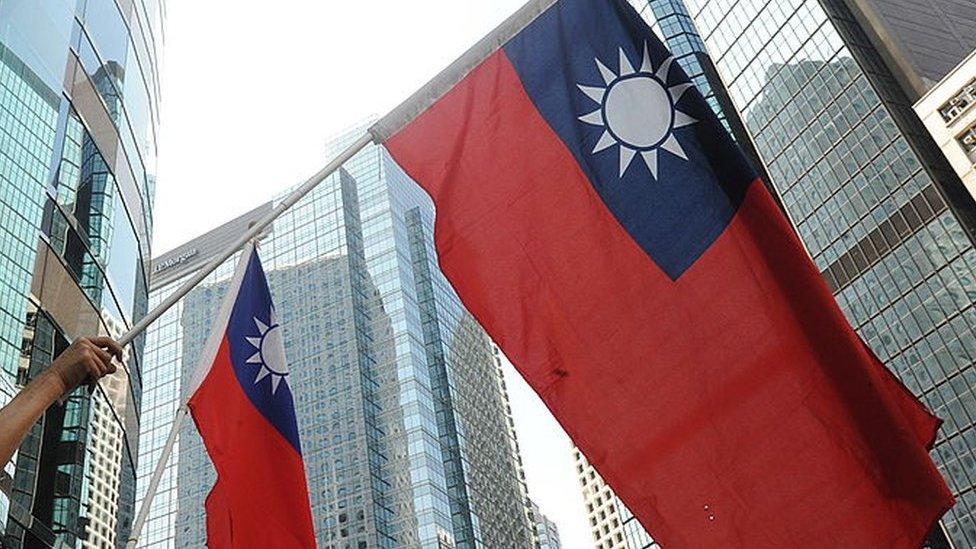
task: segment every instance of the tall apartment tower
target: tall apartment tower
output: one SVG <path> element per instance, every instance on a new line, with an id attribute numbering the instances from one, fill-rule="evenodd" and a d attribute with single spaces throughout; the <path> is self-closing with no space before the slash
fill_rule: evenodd
<path id="1" fill-rule="evenodd" d="M 507 420 L 508 440 L 515 458 L 516 475 L 517 483 L 521 498 L 524 503 L 524 510 L 533 535 L 533 548 L 538 549 L 559 549 L 560 545 L 557 525 L 543 514 L 538 506 L 529 496 L 525 473 L 516 432 L 509 396 L 504 378 L 503 362 L 502 360 L 503 354 L 498 346 L 492 342 L 492 352 L 496 366 L 497 380 L 501 394 Z"/>
<path id="2" fill-rule="evenodd" d="M 976 307 L 976 251 L 973 246 L 975 208 L 972 199 L 910 106 L 931 82 L 937 81 L 975 47 L 976 4 L 946 0 L 778 0 L 770 3 L 739 0 L 686 0 L 686 4 L 769 173 L 770 181 L 813 259 L 825 277 L 849 320 L 879 357 L 944 420 L 933 454 L 959 501 L 942 522 L 955 547 L 976 547 Z"/>
<path id="3" fill-rule="evenodd" d="M 437 268 L 433 247 L 433 209 L 428 197 L 396 166 L 383 148 L 370 146 L 275 223 L 260 240 L 260 252 L 284 332 L 317 538 L 321 548 L 418 548 L 533 547 L 533 529 L 526 511 L 526 497 L 502 377 L 488 337 L 464 308 Z M 234 265 L 228 262 L 152 328 L 148 334 L 139 479 L 140 500 L 205 339 Z M 184 428 L 139 544 L 143 547 L 202 546 L 205 540 L 204 499 L 215 477 L 196 430 Z M 157 259 L 150 301 L 160 301 L 268 208 L 270 203 Z M 332 152 L 360 135 L 361 129 L 335 141 Z"/>
<path id="4" fill-rule="evenodd" d="M 923 95 L 915 105 L 915 110 L 954 169 L 970 193 L 976 197 L 976 48 L 968 57 Z"/>
<path id="5" fill-rule="evenodd" d="M 583 494 L 586 513 L 592 537 L 592 544 L 595 549 L 660 549 L 660 547 L 603 480 L 578 449 L 573 448 L 573 454 L 576 467 L 578 481 Z"/>
<path id="6" fill-rule="evenodd" d="M 111 0 L 0 0 L 0 404 L 6 403 L 19 388 L 41 372 L 75 337 L 121 334 L 146 312 L 156 149 L 158 62 L 162 37 L 163 1 L 157 0 L 134 2 Z M 141 338 L 127 349 L 123 371 L 104 380 L 93 394 L 81 389 L 47 411 L 0 474 L 0 529 L 3 547 L 117 547 L 127 539 L 133 512 L 143 343 Z"/>

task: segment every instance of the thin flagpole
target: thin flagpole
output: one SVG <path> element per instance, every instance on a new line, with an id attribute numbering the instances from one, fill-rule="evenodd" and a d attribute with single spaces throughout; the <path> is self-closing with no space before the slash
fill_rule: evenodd
<path id="1" fill-rule="evenodd" d="M 163 473 L 185 419 L 190 413 L 188 401 L 211 370 L 220 342 L 224 338 L 228 321 L 235 303 L 251 257 L 256 251 L 256 238 L 247 244 L 237 263 L 234 275 L 227 290 L 227 294 L 222 300 L 219 311 L 213 322 L 210 335 L 197 362 L 197 366 L 190 385 L 182 392 L 176 418 L 173 423 L 165 445 L 156 464 L 147 492 L 131 530 L 136 534 L 131 535 L 127 543 L 130 548 L 134 546 L 143 527 Z"/>
<path id="2" fill-rule="evenodd" d="M 148 516 L 152 501 L 157 490 L 170 455 L 174 446 L 179 432 L 188 414 L 187 404 L 181 404 L 179 408 L 171 430 L 155 468 L 145 495 L 127 541 L 127 548 L 134 549 L 143 526 Z"/>
<path id="3" fill-rule="evenodd" d="M 248 242 L 253 240 L 268 226 L 305 196 L 352 157 L 372 142 L 373 138 L 369 133 L 365 133 L 337 156 L 318 172 L 306 181 L 263 218 L 254 224 L 228 248 L 205 265 L 196 274 L 145 316 L 118 340 L 123 347 L 128 344 L 201 282 Z M 167 462 L 174 446 L 178 433 L 188 414 L 186 403 L 181 400 L 181 404 L 166 442 L 155 468 L 127 542 L 127 548 L 132 549 L 136 546 Z"/>
<path id="4" fill-rule="evenodd" d="M 124 347 L 188 293 L 249 241 L 255 238 L 267 227 L 340 167 L 353 156 L 374 140 L 369 133 L 365 133 L 318 172 L 296 189 L 274 209 L 252 226 L 222 253 L 215 257 L 203 267 L 189 280 L 146 315 L 119 339 L 119 343 Z"/>

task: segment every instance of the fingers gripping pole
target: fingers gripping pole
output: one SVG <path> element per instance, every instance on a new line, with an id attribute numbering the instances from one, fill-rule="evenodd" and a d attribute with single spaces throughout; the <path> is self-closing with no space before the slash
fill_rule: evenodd
<path id="1" fill-rule="evenodd" d="M 149 326 L 235 253 L 251 240 L 256 239 L 259 234 L 282 214 L 293 206 L 352 157 L 374 140 L 367 132 L 348 147 L 318 172 L 291 193 L 270 212 L 255 224 L 224 251 L 209 262 L 177 290 L 146 315 L 118 340 L 123 347 L 130 343 Z M 142 501 L 127 544 L 128 549 L 135 548 L 163 473 L 179 432 L 188 414 L 188 409 L 185 402 L 181 404 L 167 440 L 155 468 L 145 495 Z"/>

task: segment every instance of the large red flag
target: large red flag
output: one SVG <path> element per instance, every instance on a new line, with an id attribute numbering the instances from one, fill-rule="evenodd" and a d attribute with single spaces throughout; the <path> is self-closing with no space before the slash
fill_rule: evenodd
<path id="1" fill-rule="evenodd" d="M 529 4 L 412 99 L 372 128 L 403 168 L 429 192 L 437 206 L 436 243 L 441 266 L 462 299 L 546 403 L 580 449 L 664 548 L 915 548 L 954 500 L 928 455 L 939 421 L 879 362 L 851 328 L 784 217 L 701 96 L 666 49 L 624 0 L 538 0 Z"/>
<path id="2" fill-rule="evenodd" d="M 315 539 L 293 398 L 287 380 L 288 372 L 281 335 L 264 272 L 255 249 L 249 245 L 244 252 L 203 353 L 201 369 L 188 405 L 217 473 L 217 481 L 206 501 L 207 525 L 207 546 L 211 548 L 315 548 Z"/>

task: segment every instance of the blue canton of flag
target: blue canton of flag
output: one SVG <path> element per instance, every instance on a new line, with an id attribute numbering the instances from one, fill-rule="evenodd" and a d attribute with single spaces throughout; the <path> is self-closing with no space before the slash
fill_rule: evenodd
<path id="1" fill-rule="evenodd" d="M 723 232 L 742 201 L 746 188 L 756 177 L 709 106 L 689 80 L 678 62 L 659 42 L 642 39 L 644 24 L 634 13 L 625 18 L 607 17 L 601 3 L 589 3 L 590 9 L 548 10 L 504 47 L 531 98 L 578 161 L 598 193 L 620 223 L 658 266 L 673 279 L 680 277 Z M 593 20 L 599 20 L 603 34 L 597 39 L 576 30 L 590 27 Z M 712 169 L 715 165 L 724 166 L 721 179 Z M 545 63 L 545 59 L 563 58 L 563 64 Z"/>

